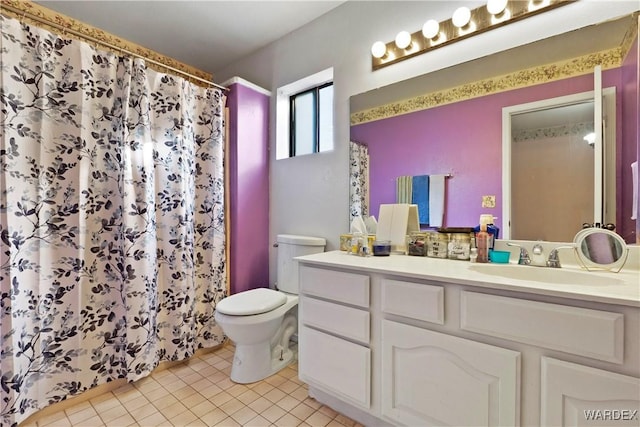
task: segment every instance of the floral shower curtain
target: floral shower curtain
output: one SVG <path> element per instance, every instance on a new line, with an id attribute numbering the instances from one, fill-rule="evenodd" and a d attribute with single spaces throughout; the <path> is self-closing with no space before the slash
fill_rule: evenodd
<path id="1" fill-rule="evenodd" d="M 220 90 L 200 88 L 181 78 L 148 70 L 144 62 L 97 50 L 85 43 L 66 39 L 2 16 L 0 107 L 0 425 L 14 425 L 42 407 L 117 378 L 135 380 L 148 374 L 159 362 L 185 359 L 199 348 L 215 346 L 223 341 L 222 332 L 213 320 L 214 307 L 226 293 L 223 177 L 224 95 Z"/>
<path id="2" fill-rule="evenodd" d="M 364 218 L 369 215 L 369 160 L 368 147 L 364 144 L 352 141 L 350 141 L 349 149 L 350 161 L 349 171 L 350 181 L 350 223 L 356 217 L 361 216 Z"/>

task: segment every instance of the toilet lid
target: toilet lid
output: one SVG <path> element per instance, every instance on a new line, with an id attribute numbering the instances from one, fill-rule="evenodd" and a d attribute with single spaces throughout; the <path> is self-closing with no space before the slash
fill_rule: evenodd
<path id="1" fill-rule="evenodd" d="M 257 288 L 229 296 L 220 301 L 216 306 L 216 310 L 223 314 L 240 316 L 245 315 L 251 315 L 264 313 L 272 310 L 284 304 L 287 299 L 286 295 L 278 291 L 266 288 Z"/>

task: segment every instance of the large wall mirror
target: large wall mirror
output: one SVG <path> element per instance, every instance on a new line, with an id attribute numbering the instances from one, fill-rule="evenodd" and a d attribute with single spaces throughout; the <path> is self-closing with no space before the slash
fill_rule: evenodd
<path id="1" fill-rule="evenodd" d="M 615 223 L 615 231 L 628 242 L 635 242 L 636 224 L 631 218 L 632 190 L 630 164 L 638 158 L 638 120 L 624 114 L 638 114 L 638 102 L 637 13 L 567 33 L 353 96 L 351 100 L 351 140 L 369 146 L 369 214 L 377 216 L 380 203 L 395 203 L 395 176 L 450 173 L 452 179 L 447 179 L 444 226 L 476 226 L 481 213 L 490 213 L 497 217 L 496 224 L 507 231 L 500 237 L 569 242 L 585 223 L 594 223 L 594 174 L 603 173 L 602 197 L 607 203 L 601 223 Z M 585 158 L 584 174 L 575 185 L 556 175 L 557 185 L 548 183 L 538 184 L 532 189 L 518 190 L 518 195 L 549 195 L 561 187 L 586 193 L 585 214 L 568 212 L 558 201 L 558 195 L 535 203 L 544 207 L 545 221 L 556 225 L 549 231 L 538 225 L 524 225 L 519 229 L 533 232 L 526 234 L 518 233 L 516 211 L 504 216 L 504 211 L 512 202 L 510 196 L 503 196 L 503 179 L 508 179 L 508 185 L 513 187 L 513 175 L 503 176 L 503 137 L 502 112 L 504 108 L 567 97 L 578 97 L 562 105 L 562 109 L 545 114 L 556 118 L 555 122 L 545 123 L 523 113 L 546 108 L 514 109 L 512 119 L 520 136 L 544 129 L 560 132 L 576 128 L 593 126 L 593 106 L 588 100 L 594 97 L 594 67 L 602 64 L 602 84 L 605 102 L 602 108 L 607 119 L 603 150 L 608 156 L 600 172 L 596 171 L 596 150 L 580 137 L 581 144 L 572 146 L 581 151 L 550 154 L 546 156 L 565 157 L 563 171 L 573 176 L 578 173 L 568 165 L 581 156 Z M 526 166 L 551 167 L 525 153 L 515 153 L 524 157 Z M 495 207 L 481 206 L 485 195 L 496 196 Z M 565 123 L 556 120 L 568 114 L 572 115 Z M 583 119 L 580 114 L 590 116 L 591 120 Z M 559 217 L 568 222 L 558 224 Z"/>

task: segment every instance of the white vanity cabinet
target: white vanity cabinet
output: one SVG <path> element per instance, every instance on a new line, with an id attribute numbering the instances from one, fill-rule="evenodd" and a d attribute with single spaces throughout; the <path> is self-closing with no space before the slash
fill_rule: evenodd
<path id="1" fill-rule="evenodd" d="M 520 353 L 392 321 L 383 320 L 382 335 L 382 415 L 398 424 L 413 426 L 441 425 L 460 426 L 514 426 L 519 424 Z"/>
<path id="2" fill-rule="evenodd" d="M 400 256 L 381 259 L 356 257 L 337 252 L 313 255 L 301 258 L 300 329 L 299 364 L 300 378 L 308 383 L 311 396 L 365 425 L 434 426 L 510 426 L 639 425 L 640 393 L 640 308 L 637 297 L 601 302 L 608 289 L 594 289 L 593 295 L 576 293 L 575 298 L 539 288 L 534 284 L 513 285 L 487 282 L 486 278 L 459 272 L 467 266 L 459 261 Z"/>
<path id="3" fill-rule="evenodd" d="M 371 392 L 371 352 L 370 348 L 369 277 L 366 275 L 347 273 L 301 266 L 300 274 L 299 327 L 299 375 L 302 380 L 315 385 L 359 407 L 369 408 Z"/>

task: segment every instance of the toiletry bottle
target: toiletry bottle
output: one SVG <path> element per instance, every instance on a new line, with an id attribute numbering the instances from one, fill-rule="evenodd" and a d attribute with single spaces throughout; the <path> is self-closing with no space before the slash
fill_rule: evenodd
<path id="1" fill-rule="evenodd" d="M 480 230 L 481 223 L 486 225 L 486 230 L 490 236 L 490 242 L 489 249 L 494 250 L 495 240 L 499 238 L 499 228 L 494 225 L 493 222 L 495 218 L 492 214 L 480 214 L 480 220 L 479 225 L 474 228 L 474 230 L 477 234 Z"/>
<path id="2" fill-rule="evenodd" d="M 489 249 L 491 236 L 487 231 L 487 225 L 481 222 L 480 229 L 476 234 L 477 257 L 476 262 L 481 263 L 487 263 L 489 260 Z"/>
<path id="3" fill-rule="evenodd" d="M 369 256 L 370 252 L 368 242 L 368 235 L 364 235 L 360 237 L 360 241 L 358 245 L 359 249 L 358 255 L 363 256 Z"/>
<path id="4" fill-rule="evenodd" d="M 360 232 L 355 232 L 352 234 L 351 245 L 351 253 L 357 255 L 359 255 L 361 247 L 362 247 L 362 233 Z"/>
<path id="5" fill-rule="evenodd" d="M 470 249 L 470 262 L 474 263 L 477 262 L 477 258 L 478 254 L 477 249 L 478 248 L 474 247 Z"/>

